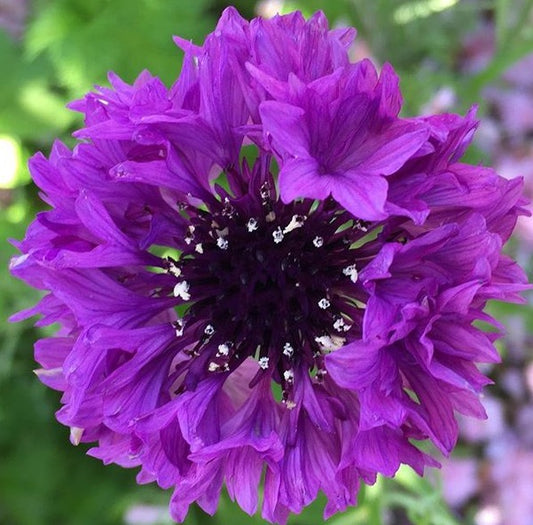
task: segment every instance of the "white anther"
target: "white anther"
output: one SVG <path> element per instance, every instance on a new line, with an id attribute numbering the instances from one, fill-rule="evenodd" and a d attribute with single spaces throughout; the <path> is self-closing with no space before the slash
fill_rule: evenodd
<path id="1" fill-rule="evenodd" d="M 329 308 L 331 304 L 329 300 L 327 298 L 323 298 L 318 301 L 318 305 L 320 308 L 325 310 L 325 309 Z"/>
<path id="2" fill-rule="evenodd" d="M 334 344 L 332 338 L 328 335 L 322 335 L 324 336 L 315 337 L 315 340 L 323 350 L 333 350 L 337 348 Z"/>
<path id="3" fill-rule="evenodd" d="M 222 214 L 231 218 L 235 215 L 235 210 L 233 206 L 232 206 L 228 197 L 224 197 L 224 207 L 222 211 Z"/>
<path id="4" fill-rule="evenodd" d="M 307 217 L 306 217 L 302 215 L 293 215 L 289 224 L 284 228 L 283 233 L 286 234 L 294 230 L 295 229 L 302 227 Z"/>
<path id="5" fill-rule="evenodd" d="M 189 225 L 188 228 L 188 232 L 184 240 L 185 240 L 186 244 L 189 245 L 191 244 L 194 238 L 194 234 L 192 233 L 196 230 L 195 229 L 194 225 Z"/>
<path id="6" fill-rule="evenodd" d="M 287 409 L 291 410 L 293 409 L 297 406 L 295 402 L 290 400 L 286 400 L 285 402 L 284 400 L 285 405 L 287 408 Z"/>
<path id="7" fill-rule="evenodd" d="M 179 277 L 181 274 L 182 273 L 180 268 L 173 262 L 171 261 L 169 264 L 168 273 L 169 273 L 175 277 Z"/>
<path id="8" fill-rule="evenodd" d="M 283 374 L 283 376 L 286 382 L 291 383 L 293 382 L 294 378 L 294 372 L 291 370 L 285 370 Z"/>
<path id="9" fill-rule="evenodd" d="M 258 229 L 258 223 L 256 219 L 254 218 L 250 218 L 247 222 L 246 226 L 248 232 L 252 232 Z"/>
<path id="10" fill-rule="evenodd" d="M 261 357 L 258 361 L 258 363 L 261 369 L 266 370 L 264 369 L 268 369 L 269 363 L 269 358 L 267 357 Z"/>
<path id="11" fill-rule="evenodd" d="M 364 233 L 368 232 L 368 228 L 362 223 L 358 221 L 356 224 L 356 227 L 361 231 Z"/>
<path id="12" fill-rule="evenodd" d="M 317 248 L 319 248 L 323 246 L 324 242 L 323 238 L 319 236 L 316 236 L 313 240 L 313 245 Z"/>
<path id="13" fill-rule="evenodd" d="M 210 362 L 209 365 L 208 370 L 211 372 L 213 372 L 219 369 L 220 367 L 220 365 L 218 363 L 214 362 Z"/>
<path id="14" fill-rule="evenodd" d="M 218 346 L 218 351 L 216 355 L 219 356 L 227 356 L 229 353 L 230 348 L 228 344 L 224 343 L 219 345 Z"/>
<path id="15" fill-rule="evenodd" d="M 283 350 L 283 354 L 288 357 L 292 357 L 294 353 L 294 349 L 290 343 L 288 342 L 284 344 Z"/>
<path id="16" fill-rule="evenodd" d="M 209 336 L 213 335 L 215 331 L 214 327 L 210 324 L 209 324 L 205 327 L 204 332 L 204 334 L 208 336 Z"/>
<path id="17" fill-rule="evenodd" d="M 272 234 L 274 241 L 277 244 L 281 242 L 283 240 L 284 236 L 284 235 L 280 227 L 278 227 Z"/>
<path id="18" fill-rule="evenodd" d="M 269 200 L 270 198 L 270 188 L 268 183 L 266 182 L 261 186 L 260 190 L 260 194 L 263 201 Z"/>
<path id="19" fill-rule="evenodd" d="M 356 283 L 358 279 L 358 272 L 356 268 L 355 264 L 344 267 L 342 271 L 345 276 L 350 277 L 350 280 L 354 283 Z"/>
<path id="20" fill-rule="evenodd" d="M 176 320 L 176 321 L 172 323 L 175 330 L 175 333 L 177 337 L 181 337 L 183 335 L 184 331 L 184 325 L 183 320 L 179 319 Z"/>
<path id="21" fill-rule="evenodd" d="M 225 250 L 227 250 L 229 243 L 226 239 L 222 237 L 218 237 L 217 240 L 217 245 L 220 249 Z"/>
<path id="22" fill-rule="evenodd" d="M 333 325 L 334 329 L 338 331 L 342 331 L 345 324 L 344 319 L 342 318 L 337 318 Z"/>
<path id="23" fill-rule="evenodd" d="M 199 243 L 195 245 L 195 251 L 200 254 L 204 253 L 203 252 L 203 247 L 201 243 Z"/>
<path id="24" fill-rule="evenodd" d="M 346 338 L 333 334 L 330 336 L 333 344 L 333 350 L 336 350 L 340 348 L 345 345 L 346 339 Z"/>
<path id="25" fill-rule="evenodd" d="M 175 285 L 173 292 L 174 297 L 178 297 L 184 300 L 184 301 L 188 301 L 191 297 L 191 296 L 188 292 L 190 287 L 189 283 L 186 281 L 181 281 Z"/>
<path id="26" fill-rule="evenodd" d="M 342 317 L 338 318 L 337 318 L 333 325 L 334 329 L 338 331 L 343 331 L 345 332 L 350 330 L 352 325 L 348 325 Z"/>

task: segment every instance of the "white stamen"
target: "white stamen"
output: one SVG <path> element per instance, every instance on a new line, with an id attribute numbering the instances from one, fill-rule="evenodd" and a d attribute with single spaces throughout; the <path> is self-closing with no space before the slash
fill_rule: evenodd
<path id="1" fill-rule="evenodd" d="M 294 372 L 291 370 L 285 370 L 283 374 L 283 376 L 286 382 L 291 383 L 293 382 L 294 378 Z"/>
<path id="2" fill-rule="evenodd" d="M 345 345 L 346 339 L 346 338 L 333 334 L 330 336 L 333 344 L 333 350 L 336 350 L 340 348 Z"/>
<path id="3" fill-rule="evenodd" d="M 294 230 L 295 229 L 302 227 L 306 219 L 306 217 L 301 215 L 293 215 L 289 224 L 284 228 L 283 233 L 286 234 Z"/>
<path id="4" fill-rule="evenodd" d="M 288 400 L 286 401 L 284 401 L 286 407 L 290 410 L 294 409 L 296 407 L 296 403 L 294 401 Z"/>
<path id="5" fill-rule="evenodd" d="M 228 344 L 224 343 L 219 345 L 218 346 L 218 351 L 216 355 L 219 356 L 226 356 L 229 354 L 229 350 L 230 348 Z"/>
<path id="6" fill-rule="evenodd" d="M 280 227 L 278 227 L 272 234 L 273 238 L 275 243 L 278 244 L 283 240 L 284 236 L 284 235 Z"/>
<path id="7" fill-rule="evenodd" d="M 195 230 L 195 226 L 193 225 L 189 225 L 188 228 L 188 232 L 184 240 L 185 240 L 186 244 L 189 245 L 191 244 L 194 238 L 194 234 L 193 233 Z"/>
<path id="8" fill-rule="evenodd" d="M 188 291 L 190 287 L 189 283 L 186 281 L 181 281 L 175 285 L 173 292 L 174 297 L 179 297 L 185 301 L 188 301 L 191 297 L 191 296 L 188 292 Z"/>
<path id="9" fill-rule="evenodd" d="M 319 236 L 316 236 L 313 240 L 313 245 L 317 248 L 319 248 L 323 246 L 324 242 L 323 238 Z"/>
<path id="10" fill-rule="evenodd" d="M 248 232 L 252 232 L 258 229 L 258 223 L 256 219 L 254 218 L 250 218 L 247 222 L 247 226 L 246 224 L 247 230 Z"/>
<path id="11" fill-rule="evenodd" d="M 168 272 L 175 277 L 179 277 L 181 274 L 182 273 L 181 270 L 174 262 L 170 261 L 169 264 Z"/>
<path id="12" fill-rule="evenodd" d="M 315 340 L 323 350 L 333 350 L 334 348 L 333 342 L 330 336 L 326 335 L 322 335 L 324 336 L 315 337 Z"/>
<path id="13" fill-rule="evenodd" d="M 260 194 L 263 201 L 269 200 L 270 198 L 270 185 L 266 182 L 264 183 L 263 183 L 260 189 Z"/>
<path id="14" fill-rule="evenodd" d="M 292 356 L 294 353 L 294 349 L 291 344 L 287 342 L 287 343 L 284 344 L 283 350 L 283 354 L 288 357 L 292 357 Z"/>
<path id="15" fill-rule="evenodd" d="M 329 308 L 331 304 L 329 300 L 327 298 L 323 298 L 318 301 L 318 305 L 321 309 L 325 309 Z"/>
<path id="16" fill-rule="evenodd" d="M 359 221 L 357 221 L 355 225 L 358 229 L 364 233 L 368 232 L 368 228 L 362 223 Z"/>
<path id="17" fill-rule="evenodd" d="M 260 368 L 264 370 L 267 369 L 268 369 L 269 363 L 269 358 L 267 357 L 261 357 L 258 361 Z"/>
<path id="18" fill-rule="evenodd" d="M 224 203 L 225 203 L 222 212 L 223 215 L 228 217 L 231 218 L 233 217 L 235 213 L 235 209 L 230 202 L 229 198 L 225 196 Z"/>
<path id="19" fill-rule="evenodd" d="M 204 332 L 204 334 L 209 336 L 213 335 L 215 331 L 214 327 L 210 324 L 209 324 L 205 327 Z"/>
<path id="20" fill-rule="evenodd" d="M 217 240 L 217 245 L 220 249 L 225 250 L 227 250 L 229 243 L 226 238 L 220 237 Z"/>
<path id="21" fill-rule="evenodd" d="M 324 336 L 315 337 L 315 341 L 318 343 L 321 348 L 321 350 L 330 351 L 338 350 L 340 348 L 344 345 L 345 339 L 335 335 L 330 336 L 328 335 L 322 335 Z"/>
<path id="22" fill-rule="evenodd" d="M 358 279 L 358 272 L 356 268 L 355 264 L 345 267 L 342 271 L 345 276 L 351 277 L 350 278 L 350 280 L 354 283 L 356 283 Z"/>
<path id="23" fill-rule="evenodd" d="M 348 325 L 342 317 L 338 317 L 335 321 L 333 325 L 334 329 L 340 332 L 343 331 L 345 332 L 350 330 L 352 325 Z"/>
<path id="24" fill-rule="evenodd" d="M 197 243 L 195 247 L 195 251 L 200 254 L 204 253 L 203 252 L 203 247 L 201 243 Z"/>
<path id="25" fill-rule="evenodd" d="M 177 337 L 181 337 L 183 335 L 184 329 L 184 325 L 183 320 L 179 319 L 178 319 L 173 323 L 173 327 L 175 328 L 175 333 Z"/>
<path id="26" fill-rule="evenodd" d="M 221 366 L 217 363 L 215 362 L 211 362 L 210 361 L 208 370 L 211 372 L 213 372 L 219 369 L 220 367 Z"/>
<path id="27" fill-rule="evenodd" d="M 344 324 L 344 320 L 341 318 L 336 319 L 336 320 L 333 325 L 334 329 L 338 331 L 342 331 L 343 328 L 345 323 Z"/>

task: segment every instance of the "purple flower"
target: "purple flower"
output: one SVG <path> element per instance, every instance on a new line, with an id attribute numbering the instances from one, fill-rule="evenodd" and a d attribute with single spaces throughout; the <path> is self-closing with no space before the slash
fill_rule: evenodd
<path id="1" fill-rule="evenodd" d="M 346 54 L 353 32 L 329 29 L 322 13 L 306 21 L 300 13 L 247 22 L 229 8 L 202 47 L 177 39 L 185 54 L 181 75 L 170 89 L 144 71 L 131 87 L 110 74 L 111 88 L 99 88 L 71 106 L 85 113 L 86 127 L 75 134 L 81 139 L 73 151 L 56 142 L 48 159 L 38 153 L 29 163 L 32 174 L 50 208 L 36 217 L 12 262 L 12 273 L 46 293 L 38 305 L 13 317 L 17 320 L 40 313 L 39 325 L 60 323 L 58 336 L 37 341 L 35 352 L 40 380 L 63 393 L 58 419 L 70 427 L 72 442 L 98 442 L 89 453 L 108 463 L 142 467 L 137 480 L 175 489 L 170 506 L 173 519 L 184 521 L 190 504 L 196 501 L 207 513 L 215 513 L 222 486 L 250 515 L 258 510 L 258 486 L 264 478 L 263 518 L 283 524 L 291 513 L 298 513 L 323 491 L 327 497 L 325 518 L 354 504 L 360 483 L 374 483 L 378 472 L 391 477 L 403 462 L 422 474 L 426 465 L 439 465 L 415 445 L 428 438 L 447 455 L 458 437 L 454 411 L 484 418 L 478 395 L 487 381 L 474 363 L 499 360 L 493 344 L 501 327 L 483 310 L 488 300 L 520 301 L 519 292 L 527 287 L 523 271 L 501 251 L 523 209 L 520 179 L 506 180 L 487 168 L 459 163 L 476 125 L 473 114 L 399 119 L 401 100 L 397 78 L 388 64 L 379 75 L 368 61 L 350 65 Z M 495 327 L 486 333 L 476 321 Z"/>

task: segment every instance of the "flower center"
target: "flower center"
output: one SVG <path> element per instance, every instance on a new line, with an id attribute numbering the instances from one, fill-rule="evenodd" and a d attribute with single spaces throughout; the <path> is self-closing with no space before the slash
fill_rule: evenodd
<path id="1" fill-rule="evenodd" d="M 176 322 L 177 336 L 193 331 L 195 343 L 185 351 L 198 360 L 205 374 L 228 372 L 235 369 L 248 357 L 256 358 L 259 365 L 257 380 L 265 373 L 270 373 L 275 381 L 281 384 L 285 401 L 290 398 L 296 367 L 306 367 L 321 381 L 325 373 L 323 355 L 342 346 L 348 338 L 357 337 L 360 333 L 364 293 L 357 282 L 360 253 L 353 245 L 366 235 L 366 226 L 339 209 L 333 201 L 317 202 L 302 200 L 285 205 L 276 198 L 275 191 L 270 184 L 264 183 L 257 195 L 247 195 L 239 199 L 227 196 L 213 202 L 208 209 L 186 208 L 188 227 L 179 261 L 169 260 L 167 268 L 176 278 L 174 295 L 188 305 L 183 318 Z"/>

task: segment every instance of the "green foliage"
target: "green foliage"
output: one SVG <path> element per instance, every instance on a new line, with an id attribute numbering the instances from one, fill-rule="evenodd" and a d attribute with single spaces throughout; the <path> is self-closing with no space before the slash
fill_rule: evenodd
<path id="1" fill-rule="evenodd" d="M 127 81 L 132 82 L 144 67 L 170 85 L 180 70 L 181 54 L 172 42 L 172 35 L 177 34 L 200 43 L 213 26 L 214 18 L 209 9 L 211 5 L 209 0 L 186 2 L 174 0 L 58 0 L 36 0 L 24 41 L 16 44 L 0 33 L 0 62 L 9 73 L 0 84 L 0 133 L 7 131 L 11 134 L 42 147 L 50 144 L 53 137 L 64 135 L 76 125 L 80 124 L 79 117 L 63 108 L 67 101 L 81 96 L 94 85 L 106 83 L 107 72 L 112 69 Z"/>
<path id="2" fill-rule="evenodd" d="M 178 33 L 183 37 L 198 40 L 211 29 L 213 21 L 211 17 L 205 16 L 208 5 L 207 0 L 189 2 L 146 0 L 94 0 L 90 3 L 83 0 L 59 0 L 51 3 L 46 2 L 39 14 L 32 22 L 28 31 L 26 53 L 28 57 L 33 58 L 43 55 L 50 59 L 60 84 L 81 92 L 104 79 L 102 73 L 108 70 L 114 70 L 127 81 L 132 81 L 144 65 L 168 83 L 175 79 L 179 70 L 178 54 L 171 40 L 171 35 Z"/>

